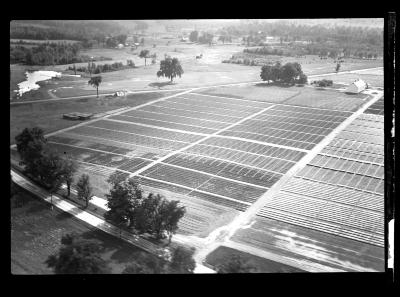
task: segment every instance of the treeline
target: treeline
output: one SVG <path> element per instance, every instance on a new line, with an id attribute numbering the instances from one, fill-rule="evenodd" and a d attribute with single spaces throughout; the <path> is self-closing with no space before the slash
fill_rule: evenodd
<path id="1" fill-rule="evenodd" d="M 111 190 L 106 196 L 108 201 L 107 205 L 108 209 L 104 214 L 104 218 L 119 227 L 141 234 L 145 233 L 153 236 L 158 240 L 168 237 L 169 241 L 178 228 L 178 222 L 186 213 L 185 207 L 180 205 L 179 200 L 169 200 L 158 194 L 150 193 L 146 196 L 137 182 L 133 178 L 127 179 L 116 170 L 107 180 L 111 185 Z M 24 172 L 52 194 L 56 193 L 61 188 L 63 183 L 67 184 L 68 198 L 70 194 L 70 189 L 74 179 L 74 175 L 78 168 L 77 162 L 66 155 L 60 154 L 49 145 L 42 129 L 35 127 L 31 129 L 26 128 L 15 137 L 17 149 L 21 159 L 21 163 L 24 167 Z M 76 186 L 78 199 L 85 199 L 87 208 L 89 200 L 93 197 L 88 175 L 82 174 Z"/>
<path id="2" fill-rule="evenodd" d="M 248 48 L 243 50 L 244 53 L 260 55 L 294 56 L 313 55 L 317 55 L 321 57 L 329 57 L 335 59 L 341 56 L 347 58 L 356 58 L 377 59 L 379 55 L 377 51 L 369 47 L 360 47 L 356 45 L 351 44 L 346 47 L 343 47 L 337 44 L 327 43 L 312 43 L 314 44 L 298 45 L 293 45 L 281 46 L 280 48 L 264 47 Z"/>
<path id="3" fill-rule="evenodd" d="M 244 53 L 248 53 L 262 55 L 276 55 L 281 56 L 285 53 L 284 52 L 282 49 L 263 47 L 261 48 L 257 47 L 259 48 L 245 49 L 243 51 Z"/>
<path id="4" fill-rule="evenodd" d="M 134 68 L 135 66 L 133 60 L 127 60 L 127 64 L 125 65 L 121 62 L 117 62 L 110 64 L 96 65 L 95 63 L 89 62 L 87 67 L 83 66 L 80 67 L 70 66 L 66 69 L 68 70 L 81 72 L 88 73 L 92 73 L 97 74 L 105 72 L 109 72 L 130 68 Z"/>
<path id="5" fill-rule="evenodd" d="M 57 21 L 51 20 L 36 20 L 34 21 L 13 21 L 10 25 L 10 38 L 15 39 L 27 39 L 50 40 L 58 40 L 62 39 L 77 40 L 83 41 L 92 39 L 97 40 L 102 36 L 109 35 L 116 35 L 126 31 L 121 25 L 113 21 L 104 21 L 84 20 L 86 21 L 64 20 Z"/>
<path id="6" fill-rule="evenodd" d="M 14 47 L 10 47 L 10 63 L 23 63 L 29 65 L 41 65 L 45 66 L 50 65 L 56 65 L 74 63 L 86 62 L 87 57 L 83 56 L 79 56 L 79 50 L 83 47 L 78 43 L 69 44 L 65 43 L 48 43 L 46 44 L 42 44 L 31 48 L 18 45 Z"/>
<path id="7" fill-rule="evenodd" d="M 332 40 L 342 43 L 355 42 L 380 46 L 383 46 L 383 30 L 376 28 L 369 28 L 349 26 L 343 26 L 327 27 L 319 25 L 298 25 L 284 21 L 271 23 L 255 21 L 246 24 L 242 24 L 234 26 L 230 26 L 222 29 L 221 32 L 228 32 L 228 34 L 239 37 L 244 35 L 257 36 L 258 32 L 270 36 L 279 36 L 283 38 L 287 41 L 304 40 L 309 40 L 315 42 L 322 42 Z"/>
<path id="8" fill-rule="evenodd" d="M 212 33 L 203 32 L 200 36 L 198 31 L 192 31 L 189 36 L 189 40 L 192 42 L 196 42 L 206 44 L 211 44 L 215 35 L 211 34 Z"/>
<path id="9" fill-rule="evenodd" d="M 383 55 L 383 29 L 345 26 L 337 26 L 329 28 L 319 25 L 302 25 L 290 24 L 287 22 L 277 22 L 271 23 L 254 21 L 249 23 L 236 26 L 230 26 L 222 29 L 219 32 L 237 37 L 242 37 L 242 41 L 249 45 L 261 45 L 265 40 L 265 36 L 270 36 L 279 37 L 280 43 L 293 43 L 297 41 L 307 41 L 311 45 L 301 46 L 310 54 L 318 54 L 322 47 L 327 51 L 332 51 L 338 48 L 344 49 L 348 56 L 365 56 L 365 52 L 378 55 Z"/>

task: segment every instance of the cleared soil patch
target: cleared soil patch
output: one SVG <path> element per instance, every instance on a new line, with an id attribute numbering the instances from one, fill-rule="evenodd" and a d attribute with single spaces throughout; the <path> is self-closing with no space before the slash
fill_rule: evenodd
<path id="1" fill-rule="evenodd" d="M 48 256 L 58 251 L 62 235 L 73 232 L 80 234 L 85 238 L 97 239 L 101 242 L 105 249 L 102 255 L 103 259 L 111 261 L 110 266 L 113 273 L 121 273 L 125 266 L 131 262 L 137 255 L 137 253 L 143 251 L 117 238 L 95 229 L 93 229 L 83 222 L 76 219 L 70 215 L 55 209 L 51 211 L 48 204 L 35 198 L 32 195 L 21 190 L 21 193 L 11 199 L 25 199 L 25 204 L 21 207 L 11 209 L 11 273 L 16 274 L 51 274 L 53 273 L 44 263 Z"/>
<path id="2" fill-rule="evenodd" d="M 311 263 L 319 264 L 336 269 L 342 269 L 348 271 L 384 271 L 384 248 L 378 247 L 338 236 L 301 227 L 270 219 L 257 217 L 250 228 L 242 229 L 238 230 L 231 239 L 231 240 L 272 253 L 278 257 L 286 257 L 296 263 L 305 267 Z"/>
<path id="3" fill-rule="evenodd" d="M 247 253 L 224 246 L 221 246 L 206 256 L 206 263 L 215 267 L 226 262 L 234 256 L 237 255 L 242 257 L 242 259 L 250 265 L 257 269 L 257 273 L 287 273 L 306 272 L 297 268 L 273 261 Z"/>

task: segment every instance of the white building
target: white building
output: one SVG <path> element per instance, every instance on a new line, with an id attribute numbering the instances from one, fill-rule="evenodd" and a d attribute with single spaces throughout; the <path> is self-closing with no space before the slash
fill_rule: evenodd
<path id="1" fill-rule="evenodd" d="M 367 88 L 367 83 L 360 79 L 356 79 L 352 84 L 350 84 L 346 90 L 346 92 L 351 93 L 359 93 L 363 91 Z"/>

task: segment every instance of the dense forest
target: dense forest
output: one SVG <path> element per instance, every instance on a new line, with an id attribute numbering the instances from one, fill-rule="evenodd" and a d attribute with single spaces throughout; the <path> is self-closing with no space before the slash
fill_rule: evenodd
<path id="1" fill-rule="evenodd" d="M 10 64 L 21 63 L 29 65 L 57 65 L 75 63 L 86 62 L 90 60 L 90 57 L 82 55 L 79 55 L 79 52 L 82 47 L 82 43 L 75 43 L 71 44 L 65 43 L 44 43 L 34 47 L 27 47 L 19 45 L 10 48 Z"/>

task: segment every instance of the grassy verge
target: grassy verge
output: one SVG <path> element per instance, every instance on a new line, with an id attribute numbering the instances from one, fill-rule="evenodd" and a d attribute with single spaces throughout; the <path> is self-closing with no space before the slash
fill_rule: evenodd
<path id="1" fill-rule="evenodd" d="M 11 199 L 11 272 L 14 274 L 51 274 L 52 272 L 44 263 L 48 256 L 58 251 L 60 244 L 61 237 L 66 233 L 75 232 L 81 235 L 85 238 L 90 238 L 99 240 L 104 248 L 101 257 L 109 262 L 113 273 L 121 273 L 125 266 L 135 259 L 138 253 L 143 251 L 119 239 L 94 228 L 66 213 L 55 209 L 51 211 L 48 204 L 36 198 L 31 194 L 21 189 Z M 15 201 L 21 201 L 21 206 L 16 207 Z"/>
<path id="2" fill-rule="evenodd" d="M 152 92 L 153 93 L 132 94 L 125 97 L 108 99 L 100 98 L 86 98 L 74 100 L 61 101 L 37 103 L 32 104 L 30 103 L 18 105 L 10 105 L 10 144 L 15 143 L 14 137 L 25 128 L 38 126 L 44 129 L 45 133 L 49 133 L 78 124 L 78 121 L 74 121 L 62 119 L 63 113 L 76 112 L 100 113 L 128 106 L 133 107 L 165 96 L 172 95 L 170 92 L 166 93 L 162 93 Z"/>
<path id="3" fill-rule="evenodd" d="M 251 265 L 255 267 L 260 273 L 281 273 L 304 272 L 302 270 L 280 263 L 237 250 L 225 246 L 221 246 L 206 256 L 206 263 L 214 267 L 221 264 L 232 258 L 235 254 L 240 256 Z"/>

